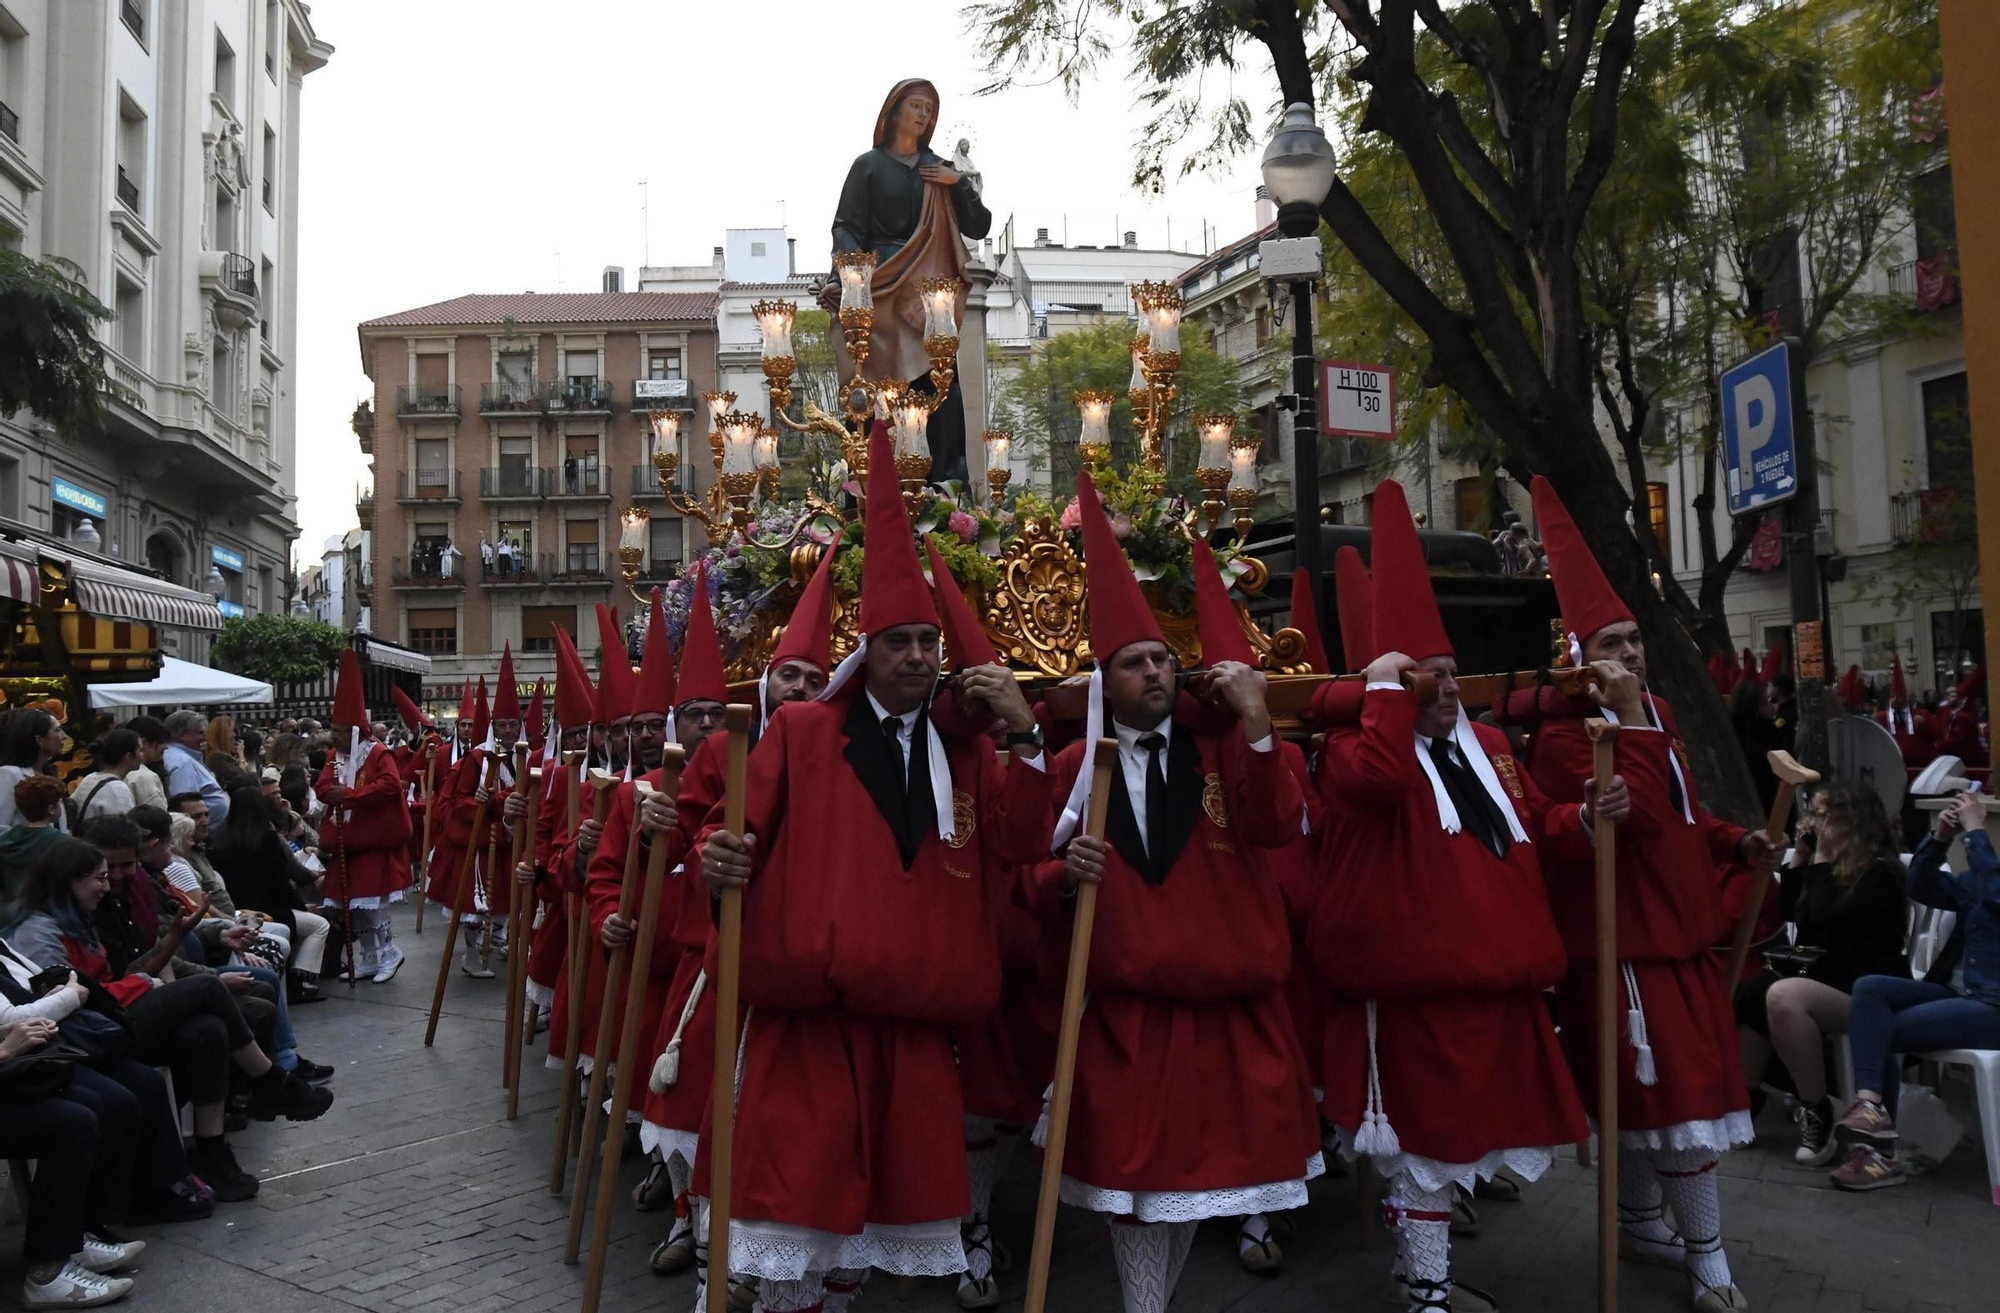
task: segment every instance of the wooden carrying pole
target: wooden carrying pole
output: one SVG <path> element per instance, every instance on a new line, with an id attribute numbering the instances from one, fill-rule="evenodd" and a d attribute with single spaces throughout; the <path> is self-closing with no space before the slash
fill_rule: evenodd
<path id="1" fill-rule="evenodd" d="M 591 1150 L 612 1066 L 615 1024 L 622 1012 L 628 1015 L 639 1008 L 638 1000 L 628 997 L 632 981 L 629 969 L 632 951 L 630 942 L 610 951 L 599 1012 L 589 1089 L 582 1111 L 582 1143 L 563 1254 L 563 1263 L 574 1266 L 578 1259 L 594 1161 Z M 637 861 L 641 845 L 637 841 L 635 799 L 635 827 L 627 842 L 616 914 L 625 921 L 632 921 L 640 895 Z M 613 1141 L 622 1141 L 623 1121 L 608 1128 Z M 581 914 L 587 926 L 591 918 L 587 897 Z M 619 1072 L 621 1082 L 629 1073 Z"/>
<path id="2" fill-rule="evenodd" d="M 525 954 L 519 951 L 522 946 L 511 941 L 519 933 L 518 916 L 510 915 L 518 911 L 519 897 L 510 898 L 509 917 L 510 950 L 507 960 L 503 1031 L 502 1090 L 513 1090 L 516 1052 L 513 1039 L 517 1033 L 519 1009 L 519 968 L 525 965 Z M 532 834 L 532 825 L 521 824 L 513 831 L 505 882 L 510 885 L 519 885 L 517 870 L 523 859 L 523 846 Z M 513 777 L 518 791 L 527 778 L 528 749 L 525 743 L 517 743 L 513 751 L 514 761 Z M 493 883 L 500 884 L 502 880 L 496 875 Z"/>
<path id="3" fill-rule="evenodd" d="M 643 1000 L 650 972 L 671 835 L 659 835 L 649 842 L 640 914 L 631 954 L 631 985 L 618 1042 L 616 1072 L 594 1208 L 590 1254 L 587 1266 L 581 1313 L 596 1313 L 601 1295 L 608 1252 L 609 1232 L 618 1190 L 618 1168 L 623 1146 L 623 1129 L 630 1104 L 631 1074 L 639 1058 L 640 1032 L 644 1018 Z M 670 800 L 677 796 L 679 776 L 686 755 L 678 745 L 667 745 L 660 795 Z M 638 821 L 638 810 L 655 791 L 642 782 L 636 785 L 631 847 L 637 849 L 642 834 Z"/>
<path id="4" fill-rule="evenodd" d="M 1598 1220 L 1598 1284 L 1600 1313 L 1617 1313 L 1618 1218 L 1617 1214 L 1619 1033 L 1623 1012 L 1618 1003 L 1620 976 L 1617 941 L 1616 888 L 1616 827 L 1600 813 L 1594 819 L 1595 874 L 1596 1008 L 1599 1215 Z M 1596 796 L 1600 796 L 1613 776 L 1617 729 L 1599 717 L 1586 722 L 1592 742 Z"/>
<path id="5" fill-rule="evenodd" d="M 461 863 L 455 901 L 432 1000 L 424 1042 L 427 1048 L 433 1043 L 446 990 L 460 924 L 471 896 L 475 866 L 485 837 L 491 790 L 496 786 L 500 762 L 496 755 L 488 754 L 481 789 L 489 794 L 488 802 L 478 803 L 464 857 Z"/>
<path id="6" fill-rule="evenodd" d="M 1026 1313 L 1041 1313 L 1045 1305 L 1062 1169 L 1098 887 L 1086 882 L 1077 890 L 1052 1093 L 1024 1309 Z M 1102 840 L 1113 772 L 1118 768 L 1117 740 L 1103 737 L 1095 745 L 1090 766 L 1093 778 L 1084 835 Z"/>
<path id="7" fill-rule="evenodd" d="M 1785 831 L 1798 787 L 1820 782 L 1820 774 L 1802 765 L 1787 751 L 1774 749 L 1767 752 L 1767 760 L 1779 784 L 1772 803 L 1764 831 L 1775 848 L 1783 849 Z M 1748 956 L 1759 916 L 1771 881 L 1759 870 L 1754 875 L 1743 913 L 1734 929 L 1724 987 L 1733 994 Z"/>
<path id="8" fill-rule="evenodd" d="M 521 1070 L 524 1053 L 532 1039 L 532 1026 L 535 1009 L 526 998 L 528 960 L 534 907 L 533 838 L 536 832 L 538 807 L 541 791 L 542 771 L 539 767 L 516 773 L 526 790 L 526 806 L 515 840 L 513 857 L 516 875 L 509 963 L 512 981 L 510 999 L 516 1012 L 515 1024 L 508 1029 L 512 1042 L 512 1056 L 507 1077 L 508 1102 L 507 1119 L 518 1118 Z M 525 879 L 520 873 L 525 866 L 527 872 Z"/>
<path id="9" fill-rule="evenodd" d="M 730 1313 L 730 1225 L 733 1202 L 732 1175 L 739 976 L 742 916 L 742 889 L 732 888 L 723 890 L 719 900 L 717 969 L 715 984 L 715 1060 L 710 1113 L 710 1255 L 706 1313 Z M 727 747 L 723 829 L 740 839 L 745 832 L 747 759 L 752 708 L 744 704 L 730 704 L 726 710 Z"/>
<path id="10" fill-rule="evenodd" d="M 564 901 L 568 919 L 567 966 L 569 973 L 566 1015 L 567 1033 L 558 1108 L 557 1134 L 548 1189 L 552 1195 L 562 1192 L 571 1146 L 578 1126 L 578 1087 L 584 1002 L 592 953 L 588 929 L 587 902 L 580 887 L 584 878 L 573 871 L 564 873 L 564 881 L 569 890 Z M 594 793 L 592 818 L 602 824 L 609 807 L 609 791 L 616 781 L 603 771 L 592 770 L 588 781 Z M 569 805 L 570 832 L 573 837 L 579 828 L 580 792 L 573 773 Z M 570 763 L 573 769 L 578 754 L 571 754 Z"/>
<path id="11" fill-rule="evenodd" d="M 435 772 L 437 753 L 434 744 L 426 763 L 424 778 L 424 812 L 422 844 L 416 865 L 415 886 L 418 894 L 415 933 L 422 934 L 426 899 L 422 895 L 422 889 L 427 872 L 432 848 L 433 817 L 436 801 Z"/>

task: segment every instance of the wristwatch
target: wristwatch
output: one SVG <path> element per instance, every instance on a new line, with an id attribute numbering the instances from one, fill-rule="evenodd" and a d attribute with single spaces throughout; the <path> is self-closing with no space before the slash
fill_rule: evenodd
<path id="1" fill-rule="evenodd" d="M 1010 731 L 1006 736 L 1005 743 L 1008 748 L 1031 746 L 1036 749 L 1044 748 L 1044 729 L 1038 724 L 1033 729 L 1026 731 Z"/>

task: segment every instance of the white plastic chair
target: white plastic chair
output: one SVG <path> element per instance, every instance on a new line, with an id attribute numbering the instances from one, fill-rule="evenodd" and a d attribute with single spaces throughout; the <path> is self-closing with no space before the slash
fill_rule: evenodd
<path id="1" fill-rule="evenodd" d="M 1968 1067 L 1972 1070 L 1980 1119 L 1980 1131 L 1986 1158 L 1992 1203 L 2000 1208 L 2000 1050 L 1955 1049 L 1911 1055 L 1927 1062 Z"/>

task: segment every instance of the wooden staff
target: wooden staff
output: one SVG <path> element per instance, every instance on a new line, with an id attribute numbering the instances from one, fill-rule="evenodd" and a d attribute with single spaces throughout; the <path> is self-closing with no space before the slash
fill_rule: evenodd
<path id="1" fill-rule="evenodd" d="M 489 794 L 488 800 L 478 804 L 464 858 L 461 863 L 453 913 L 447 931 L 447 939 L 434 991 L 424 1042 L 428 1048 L 433 1042 L 446 989 L 460 923 L 471 895 L 475 867 L 486 829 L 491 791 L 496 786 L 500 762 L 496 756 L 488 754 L 481 790 Z"/>
<path id="2" fill-rule="evenodd" d="M 582 1146 L 571 1204 L 562 1262 L 573 1266 L 578 1259 L 594 1161 L 589 1151 L 595 1135 L 613 1057 L 614 1025 L 622 1011 L 628 1015 L 639 1008 L 638 1001 L 626 997 L 632 982 L 628 968 L 632 951 L 629 945 L 610 950 L 600 1007 L 588 1096 L 582 1110 Z M 639 851 L 635 797 L 634 828 L 627 842 L 616 914 L 627 922 L 632 921 L 640 893 L 637 863 Z M 622 1139 L 623 1123 L 608 1128 L 614 1140 Z M 591 920 L 587 897 L 582 916 L 586 924 Z M 620 1072 L 621 1082 L 630 1073 Z"/>
<path id="3" fill-rule="evenodd" d="M 645 1011 L 642 1005 L 650 973 L 667 857 L 672 846 L 670 833 L 650 839 L 639 918 L 630 958 L 630 985 L 617 1051 L 616 1074 L 602 1155 L 581 1313 L 596 1313 L 602 1290 L 612 1216 L 618 1189 L 618 1167 L 623 1145 L 623 1133 Z M 637 813 L 651 795 L 674 799 L 686 753 L 678 745 L 666 746 L 661 790 L 656 791 L 642 782 L 636 783 L 631 848 L 636 851 L 642 835 Z"/>
<path id="4" fill-rule="evenodd" d="M 562 1081 L 558 1102 L 557 1132 L 548 1190 L 552 1195 L 562 1192 L 573 1135 L 581 1121 L 576 1117 L 582 1021 L 590 955 L 585 901 L 579 888 L 582 877 L 573 872 L 565 873 L 565 883 L 570 887 L 565 899 L 569 935 L 567 944 L 569 983 L 566 1013 L 567 1033 Z M 580 783 L 574 767 L 584 754 L 578 752 L 565 755 L 571 779 L 568 807 L 569 832 L 573 837 L 580 827 Z M 601 824 L 607 812 L 613 778 L 601 771 L 592 771 L 589 783 L 594 793 L 592 817 Z"/>
<path id="5" fill-rule="evenodd" d="M 433 817 L 436 799 L 435 772 L 437 754 L 434 741 L 426 762 L 424 778 L 424 814 L 422 844 L 417 862 L 415 885 L 418 894 L 415 933 L 422 934 L 426 899 L 421 895 L 431 853 Z"/>
<path id="6" fill-rule="evenodd" d="M 1820 774 L 1802 765 L 1788 751 L 1776 749 L 1767 752 L 1767 760 L 1778 781 L 1778 788 L 1769 811 L 1764 831 L 1774 846 L 1782 850 L 1786 825 L 1799 787 L 1820 782 Z M 1771 880 L 1759 869 L 1754 875 L 1745 909 L 1735 928 L 1728 960 L 1725 987 L 1732 995 L 1741 976 L 1755 932 L 1755 928 Z"/>
<path id="7" fill-rule="evenodd" d="M 513 1086 L 514 1056 L 514 1039 L 518 1022 L 516 991 L 517 968 L 521 960 L 521 954 L 511 950 L 506 963 L 503 1016 L 502 1090 L 511 1090 Z M 494 881 L 509 887 L 518 883 L 517 867 L 522 859 L 522 844 L 528 833 L 526 826 L 517 826 L 509 848 L 509 863 L 504 879 Z M 526 774 L 527 749 L 525 743 L 517 743 L 513 749 L 515 792 L 519 791 Z M 494 839 L 497 848 L 499 832 L 496 827 Z"/>
<path id="8" fill-rule="evenodd" d="M 715 982 L 715 1058 L 710 1111 L 710 1258 L 706 1313 L 729 1313 L 730 1223 L 733 1203 L 732 1174 L 735 1083 L 738 1044 L 737 1027 L 742 914 L 742 888 L 726 888 L 719 899 L 717 972 Z M 745 704 L 729 704 L 726 710 L 727 749 L 724 830 L 741 839 L 745 831 L 747 759 L 752 708 Z"/>
<path id="9" fill-rule="evenodd" d="M 526 923 L 532 921 L 533 900 L 532 840 L 535 833 L 541 774 L 540 768 L 527 769 L 528 752 L 525 745 L 516 748 L 516 788 L 525 790 L 525 810 L 515 832 L 512 852 L 515 892 L 510 907 L 509 1005 L 513 1010 L 513 1024 L 508 1027 L 506 1038 L 512 1050 L 503 1082 L 509 1094 L 507 1118 L 513 1121 L 518 1115 L 519 1085 L 522 1056 L 532 1032 L 522 1033 L 521 1017 L 534 1013 L 525 998 L 530 932 Z M 525 866 L 528 872 L 524 879 L 520 873 Z"/>
<path id="10" fill-rule="evenodd" d="M 1598 1277 L 1600 1313 L 1617 1313 L 1618 1213 L 1618 1152 L 1619 979 L 1616 906 L 1616 833 L 1615 824 L 1594 809 L 1597 990 L 1598 1217 Z M 1585 721 L 1593 746 L 1595 796 L 1600 798 L 1614 774 L 1614 749 L 1618 730 L 1600 717 Z"/>
<path id="11" fill-rule="evenodd" d="M 1082 883 L 1077 891 L 1052 1094 L 1048 1109 L 1044 1157 L 1031 1254 L 1024 1313 L 1042 1313 L 1045 1306 L 1069 1112 L 1098 888 L 1095 883 Z M 1093 779 L 1084 835 L 1102 840 L 1113 772 L 1118 768 L 1117 740 L 1102 737 L 1095 743 L 1091 764 Z"/>

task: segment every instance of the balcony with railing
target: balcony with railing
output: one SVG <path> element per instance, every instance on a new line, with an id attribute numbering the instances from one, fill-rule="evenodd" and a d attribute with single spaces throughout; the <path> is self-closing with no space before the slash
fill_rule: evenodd
<path id="1" fill-rule="evenodd" d="M 480 583 L 486 587 L 539 586 L 545 579 L 549 556 L 545 553 L 538 557 L 532 552 L 511 552 L 496 555 L 492 563 L 480 565 Z"/>
<path id="2" fill-rule="evenodd" d="M 374 493 L 373 487 L 357 484 L 355 499 L 355 504 L 358 527 L 365 530 L 372 530 Z"/>
<path id="3" fill-rule="evenodd" d="M 480 470 L 480 498 L 487 501 L 537 500 L 547 496 L 548 471 L 539 467 L 524 465 L 510 465 L 501 467 L 485 467 Z"/>
<path id="4" fill-rule="evenodd" d="M 397 387 L 398 416 L 406 418 L 458 417 L 461 406 L 461 389 L 456 385 L 422 384 L 404 384 Z"/>
<path id="5" fill-rule="evenodd" d="M 481 415 L 513 414 L 540 414 L 547 409 L 549 390 L 548 384 L 537 381 L 503 380 L 485 382 L 481 387 L 480 410 Z"/>
<path id="6" fill-rule="evenodd" d="M 691 411 L 693 407 L 693 395 L 688 379 L 656 379 L 646 378 L 633 381 L 633 403 L 635 411 L 670 410 Z"/>
<path id="7" fill-rule="evenodd" d="M 136 181 L 132 179 L 123 165 L 118 165 L 116 171 L 116 195 L 118 202 L 127 209 L 136 213 L 140 207 L 141 195 Z"/>
<path id="8" fill-rule="evenodd" d="M 555 498 L 603 499 L 610 495 L 610 483 L 602 466 L 577 460 L 546 471 L 545 478 L 549 496 Z"/>
<path id="9" fill-rule="evenodd" d="M 458 504 L 461 500 L 458 473 L 457 469 L 420 468 L 414 471 L 405 470 L 398 473 L 397 499 L 400 504 Z"/>
<path id="10" fill-rule="evenodd" d="M 358 404 L 350 417 L 350 428 L 355 433 L 362 454 L 372 456 L 375 420 L 372 404 L 364 400 Z"/>
<path id="11" fill-rule="evenodd" d="M 461 553 L 453 552 L 448 556 L 441 550 L 428 550 L 417 556 L 409 558 L 397 557 L 392 559 L 391 580 L 393 587 L 446 588 L 464 587 L 468 563 Z"/>
<path id="12" fill-rule="evenodd" d="M 630 495 L 635 499 L 661 500 L 663 495 L 660 487 L 657 468 L 650 462 L 630 467 Z"/>
<path id="13" fill-rule="evenodd" d="M 4 136 L 18 144 L 19 138 L 19 114 L 4 103 L 0 101 L 0 136 Z"/>
<path id="14" fill-rule="evenodd" d="M 222 262 L 221 283 L 226 290 L 253 303 L 259 299 L 255 264 L 249 257 L 234 253 L 227 253 Z M 137 206 L 137 188 L 133 187 L 133 200 L 127 204 Z M 121 188 L 121 201 L 125 195 Z"/>
<path id="15" fill-rule="evenodd" d="M 1895 544 L 1905 546 L 1920 542 L 1935 545 L 1971 541 L 1976 528 L 1970 500 L 1961 500 L 1959 488 L 1947 487 L 1915 490 L 1894 495 L 1891 499 L 1891 538 Z"/>
<path id="16" fill-rule="evenodd" d="M 564 553 L 545 554 L 542 560 L 545 580 L 551 585 L 602 586 L 607 582 L 604 558 L 596 544 L 574 544 Z"/>
<path id="17" fill-rule="evenodd" d="M 548 406 L 551 411 L 588 414 L 609 413 L 613 407 L 613 385 L 607 380 L 599 378 L 575 377 L 557 383 L 550 389 Z"/>

